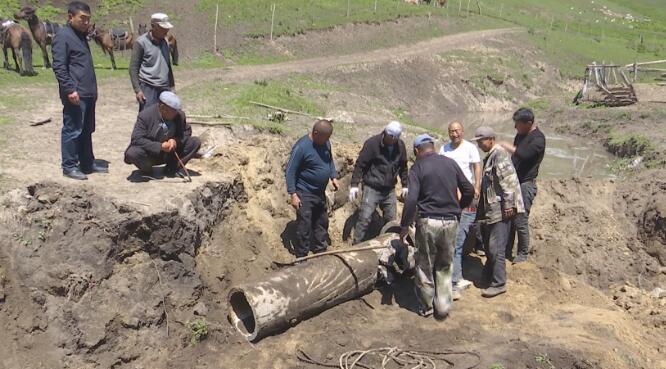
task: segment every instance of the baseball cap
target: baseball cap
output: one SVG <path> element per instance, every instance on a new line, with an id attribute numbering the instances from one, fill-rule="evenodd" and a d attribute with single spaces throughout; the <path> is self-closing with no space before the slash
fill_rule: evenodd
<path id="1" fill-rule="evenodd" d="M 429 134 L 425 133 L 427 134 L 422 134 L 417 136 L 414 141 L 413 145 L 414 147 L 418 147 L 423 144 L 426 143 L 434 143 L 434 140 Z"/>
<path id="2" fill-rule="evenodd" d="M 474 137 L 472 140 L 477 140 L 485 138 L 495 138 L 496 136 L 495 132 L 494 131 L 491 127 L 483 126 L 476 129 Z"/>
<path id="3" fill-rule="evenodd" d="M 388 135 L 396 138 L 400 136 L 402 132 L 403 128 L 401 124 L 397 121 L 391 121 L 385 128 L 385 133 Z"/>
<path id="4" fill-rule="evenodd" d="M 170 23 L 169 18 L 166 14 L 162 13 L 156 13 L 151 15 L 151 24 L 156 24 L 162 28 L 166 29 L 170 29 L 174 26 Z"/>
<path id="5" fill-rule="evenodd" d="M 175 110 L 181 110 L 182 108 L 181 100 L 180 99 L 177 95 L 170 91 L 165 91 L 160 94 L 159 99 L 161 102 Z"/>

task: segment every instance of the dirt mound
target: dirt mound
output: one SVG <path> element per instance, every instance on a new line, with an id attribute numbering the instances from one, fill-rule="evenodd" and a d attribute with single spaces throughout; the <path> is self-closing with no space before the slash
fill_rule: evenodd
<path id="1" fill-rule="evenodd" d="M 650 196 L 657 196 L 659 192 L 653 192 L 646 199 L 645 192 L 639 193 L 635 189 L 645 182 L 639 180 L 626 183 L 618 183 L 612 180 L 571 179 L 573 180 L 545 181 L 539 183 L 539 190 L 531 218 L 533 246 L 533 251 L 540 264 L 554 266 L 568 274 L 580 276 L 593 285 L 607 290 L 611 285 L 628 281 L 647 289 L 662 285 L 666 281 L 658 260 L 639 236 L 639 226 L 646 213 Z"/>
<path id="2" fill-rule="evenodd" d="M 0 259 L 4 275 L 4 301 L 0 307 L 7 340 L 2 346 L 5 367 L 65 368 L 112 367 L 135 361 L 144 362 L 159 360 L 160 350 L 144 353 L 144 347 L 160 347 L 166 333 L 163 328 L 168 310 L 172 320 L 180 315 L 188 316 L 204 289 L 194 261 L 199 247 L 214 225 L 226 216 L 226 211 L 232 203 L 245 200 L 241 182 L 208 183 L 195 193 L 185 198 L 181 210 L 144 217 L 136 210 L 101 197 L 88 189 L 69 189 L 53 183 L 41 183 L 29 187 L 27 192 L 15 191 L 4 200 L 4 225 L 5 238 L 11 240 L 3 250 Z M 34 356 L 35 348 L 43 354 Z"/>

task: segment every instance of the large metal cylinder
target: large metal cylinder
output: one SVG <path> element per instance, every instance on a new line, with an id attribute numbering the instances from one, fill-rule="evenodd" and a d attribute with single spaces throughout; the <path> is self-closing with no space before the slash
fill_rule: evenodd
<path id="1" fill-rule="evenodd" d="M 245 284 L 232 288 L 228 296 L 230 321 L 248 340 L 253 341 L 280 331 L 340 303 L 359 297 L 372 291 L 377 279 L 379 260 L 377 252 L 370 250 L 317 257 L 293 266 L 286 267 L 270 276 L 262 282 Z M 385 234 L 355 246 L 360 247 L 385 245 L 398 248 L 400 243 L 398 234 Z"/>

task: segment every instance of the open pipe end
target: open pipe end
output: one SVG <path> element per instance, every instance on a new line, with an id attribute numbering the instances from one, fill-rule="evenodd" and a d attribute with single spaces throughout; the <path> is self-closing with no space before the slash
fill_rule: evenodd
<path id="1" fill-rule="evenodd" d="M 255 313 L 252 307 L 249 303 L 243 290 L 234 288 L 230 291 L 228 301 L 229 299 L 229 317 L 232 324 L 247 340 L 252 341 L 257 338 L 257 328 L 256 324 Z"/>

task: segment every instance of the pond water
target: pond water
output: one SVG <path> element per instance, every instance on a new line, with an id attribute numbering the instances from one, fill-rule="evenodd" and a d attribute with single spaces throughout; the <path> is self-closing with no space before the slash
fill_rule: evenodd
<path id="1" fill-rule="evenodd" d="M 540 124 L 539 128 L 546 137 L 546 152 L 540 168 L 539 178 L 545 179 L 550 178 L 591 177 L 608 177 L 613 176 L 607 165 L 613 161 L 613 156 L 607 152 L 603 146 L 594 140 L 587 140 L 583 137 L 558 134 L 546 124 Z M 429 126 L 446 132 L 450 121 L 458 121 L 463 124 L 465 131 L 465 138 L 470 139 L 477 128 L 484 125 L 492 127 L 498 135 L 498 140 L 506 141 L 512 143 L 516 134 L 510 112 L 504 113 L 487 113 L 467 112 L 447 115 L 445 123 L 437 122 L 423 122 Z M 481 151 L 482 159 L 485 154 Z"/>

